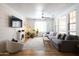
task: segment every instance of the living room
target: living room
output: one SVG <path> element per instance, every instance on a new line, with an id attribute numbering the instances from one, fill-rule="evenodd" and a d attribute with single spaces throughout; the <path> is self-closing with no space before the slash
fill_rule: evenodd
<path id="1" fill-rule="evenodd" d="M 18 55 L 31 56 L 29 55 L 34 56 L 40 56 L 38 55 L 44 56 L 42 55 L 46 56 L 46 55 L 48 56 L 61 55 L 59 56 L 64 55 L 79 55 L 79 53 L 75 52 L 75 53 L 72 52 L 77 51 L 78 51 L 79 47 L 78 41 L 79 37 L 78 39 L 79 33 L 79 25 L 78 27 L 79 23 L 78 24 L 79 20 L 79 16 L 78 18 L 79 14 L 79 4 L 77 3 L 4 3 L 0 4 L 0 20 L 1 18 L 0 23 L 0 39 L 1 37 L 0 44 L 0 49 L 1 55 Z M 61 37 L 63 36 L 59 34 L 66 34 L 65 39 L 63 40 L 58 40 L 62 38 L 59 37 L 61 36 Z M 70 35 L 71 35 L 68 39 L 69 40 L 65 40 L 67 39 L 66 37 L 66 36 Z M 55 37 L 60 38 L 57 40 L 53 38 L 57 38 Z M 61 52 L 63 51 L 64 51 L 64 50 L 69 52 Z M 75 41 L 75 42 L 73 41 L 74 39 Z M 61 51 L 59 51 L 60 49 Z M 74 50 L 75 49 L 77 50 Z"/>

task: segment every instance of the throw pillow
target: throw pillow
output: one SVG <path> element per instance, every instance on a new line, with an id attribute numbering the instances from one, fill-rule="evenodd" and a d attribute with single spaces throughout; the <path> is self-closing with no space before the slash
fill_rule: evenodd
<path id="1" fill-rule="evenodd" d="M 63 35 L 59 34 L 58 35 L 57 39 L 61 39 L 61 36 Z"/>
<path id="2" fill-rule="evenodd" d="M 50 34 L 48 31 L 47 34 Z"/>
<path id="3" fill-rule="evenodd" d="M 65 40 L 65 39 L 67 35 L 66 34 L 62 34 L 61 39 L 64 40 Z"/>

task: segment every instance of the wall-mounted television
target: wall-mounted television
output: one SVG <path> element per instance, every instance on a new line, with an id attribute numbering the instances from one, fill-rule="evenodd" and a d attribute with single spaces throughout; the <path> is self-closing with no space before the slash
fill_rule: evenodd
<path id="1" fill-rule="evenodd" d="M 18 28 L 22 27 L 22 20 L 14 16 L 10 16 L 9 21 L 10 19 L 9 24 L 9 26 L 14 28 Z"/>

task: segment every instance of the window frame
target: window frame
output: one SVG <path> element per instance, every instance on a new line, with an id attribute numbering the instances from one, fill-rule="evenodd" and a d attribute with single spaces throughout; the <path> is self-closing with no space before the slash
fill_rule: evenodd
<path id="1" fill-rule="evenodd" d="M 69 20 L 68 18 L 69 22 L 67 23 L 69 23 L 68 27 L 69 25 L 69 34 L 74 33 L 73 35 L 76 35 L 76 10 L 74 10 L 70 12 L 69 15 Z M 75 22 L 71 21 L 71 20 L 75 19 Z M 73 17 L 73 15 L 75 11 L 75 15 Z M 71 27 L 72 24 L 72 26 L 75 25 L 75 27 Z M 71 30 L 71 28 L 74 28 L 74 30 Z M 72 13 L 72 18 L 71 16 Z"/>

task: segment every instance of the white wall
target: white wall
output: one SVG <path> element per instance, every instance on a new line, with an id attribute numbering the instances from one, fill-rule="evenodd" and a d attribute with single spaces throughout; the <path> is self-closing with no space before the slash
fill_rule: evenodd
<path id="1" fill-rule="evenodd" d="M 5 51 L 5 44 L 3 42 L 7 40 L 11 40 L 12 38 L 16 38 L 16 31 L 19 29 L 23 29 L 21 28 L 17 28 L 17 29 L 9 27 L 9 21 L 8 17 L 12 15 L 13 15 L 22 19 L 22 17 L 17 13 L 6 5 L 2 4 L 0 4 L 0 52 L 3 51 Z"/>

